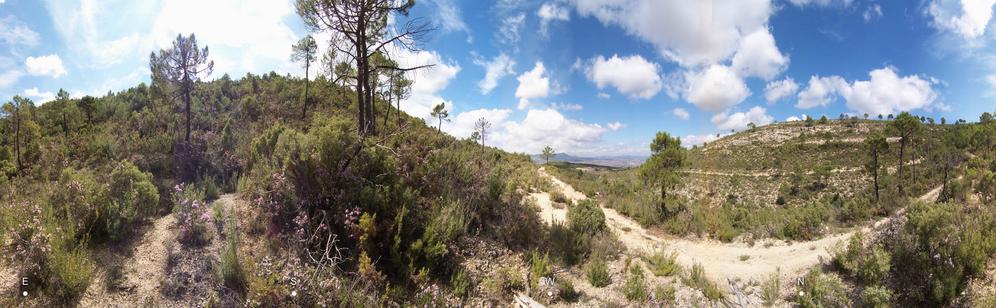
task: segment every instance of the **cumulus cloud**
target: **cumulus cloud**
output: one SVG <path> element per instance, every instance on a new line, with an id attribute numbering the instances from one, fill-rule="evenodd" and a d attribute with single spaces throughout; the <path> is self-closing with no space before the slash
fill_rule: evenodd
<path id="1" fill-rule="evenodd" d="M 607 59 L 602 56 L 597 56 L 591 60 L 591 64 L 586 73 L 588 79 L 595 83 L 600 90 L 608 86 L 614 87 L 621 93 L 633 98 L 649 99 L 656 95 L 662 88 L 662 80 L 658 74 L 659 66 L 655 63 L 648 61 L 639 55 L 629 56 L 621 58 L 614 54 L 611 58 Z"/>
<path id="2" fill-rule="evenodd" d="M 941 82 L 936 79 L 917 75 L 899 76 L 893 67 L 887 66 L 869 72 L 870 80 L 856 80 L 849 83 L 839 76 L 823 77 L 813 76 L 807 89 L 799 93 L 799 100 L 797 107 L 804 109 L 819 106 L 825 106 L 832 102 L 835 97 L 840 96 L 846 101 L 846 106 L 859 114 L 866 113 L 872 115 L 889 114 L 916 109 L 929 109 L 936 106 L 942 108 L 937 102 L 939 96 L 933 87 Z"/>
<path id="3" fill-rule="evenodd" d="M 751 94 L 743 80 L 729 67 L 721 65 L 712 65 L 691 79 L 688 92 L 686 94 L 686 99 L 700 109 L 710 112 L 719 112 L 727 109 L 741 102 Z"/>
<path id="4" fill-rule="evenodd" d="M 610 130 L 613 131 L 617 131 L 626 126 L 625 125 L 617 121 L 616 122 L 612 122 L 608 123 L 606 127 Z"/>
<path id="5" fill-rule="evenodd" d="M 547 97 L 550 93 L 550 82 L 549 78 L 545 73 L 545 68 L 542 62 L 537 62 L 532 70 L 525 72 L 517 77 L 519 84 L 514 95 L 519 99 L 518 108 L 521 110 L 526 108 L 531 104 L 530 100 L 534 99 Z"/>
<path id="6" fill-rule="evenodd" d="M 39 57 L 27 57 L 25 61 L 25 66 L 29 74 L 36 76 L 47 76 L 57 78 L 67 74 L 62 61 L 58 55 L 53 54 Z"/>
<path id="7" fill-rule="evenodd" d="M 770 80 L 777 76 L 788 66 L 789 58 L 781 53 L 775 44 L 775 40 L 767 28 L 762 28 L 744 37 L 740 43 L 739 49 L 733 57 L 732 62 L 733 69 L 745 77 L 750 76 L 761 78 L 765 80 Z"/>
<path id="8" fill-rule="evenodd" d="M 484 68 L 485 70 L 485 78 L 478 82 L 478 86 L 481 93 L 486 95 L 492 91 L 497 86 L 499 81 L 505 77 L 514 73 L 514 67 L 516 62 L 503 52 L 490 60 L 480 59 L 475 59 L 474 63 Z"/>
<path id="9" fill-rule="evenodd" d="M 50 101 L 55 99 L 55 94 L 51 92 L 47 91 L 43 92 L 36 88 L 31 88 L 24 91 L 23 94 L 28 97 L 33 99 L 37 103 L 42 104 Z"/>
<path id="10" fill-rule="evenodd" d="M 458 63 L 444 59 L 437 53 L 433 51 L 423 51 L 413 52 L 401 49 L 395 52 L 394 57 L 401 67 L 412 67 L 429 64 L 435 64 L 426 69 L 409 72 L 406 76 L 414 81 L 410 97 L 402 101 L 401 108 L 410 115 L 424 119 L 428 117 L 435 105 L 445 102 L 448 111 L 453 109 L 453 102 L 446 100 L 439 96 L 438 92 L 446 88 L 450 82 L 462 70 Z"/>
<path id="11" fill-rule="evenodd" d="M 492 124 L 492 130 L 499 131 L 503 129 L 512 110 L 508 109 L 478 109 L 459 113 L 452 118 L 451 122 L 443 126 L 444 131 L 458 138 L 465 138 L 470 136 L 475 130 L 474 124 L 482 117 Z M 485 143 L 489 143 L 488 139 L 493 139 L 489 136 L 485 139 Z M 489 135 L 493 135 L 493 132 L 489 132 Z"/>
<path id="12" fill-rule="evenodd" d="M 764 93 L 765 98 L 768 103 L 772 104 L 784 98 L 792 96 L 798 91 L 799 87 L 792 77 L 788 77 L 782 80 L 774 81 L 768 83 L 765 88 Z"/>
<path id="13" fill-rule="evenodd" d="M 689 112 L 683 108 L 677 107 L 672 110 L 672 114 L 676 117 L 682 120 L 687 120 L 691 117 L 690 116 Z"/>
<path id="14" fill-rule="evenodd" d="M 743 34 L 752 33 L 766 26 L 769 17 L 774 11 L 770 0 L 728 0 L 706 1 L 692 0 L 670 1 L 646 0 L 576 0 L 574 4 L 579 16 L 592 17 L 607 25 L 618 25 L 628 33 L 654 45 L 662 56 L 686 67 L 715 63 L 727 58 L 735 52 Z"/>
<path id="15" fill-rule="evenodd" d="M 603 92 L 598 92 L 596 96 L 601 99 L 610 99 L 611 97 L 611 95 L 607 93 Z"/>
<path id="16" fill-rule="evenodd" d="M 590 124 L 566 118 L 554 109 L 530 109 L 522 122 L 508 122 L 504 134 L 495 137 L 496 141 L 500 143 L 501 147 L 511 151 L 530 153 L 537 153 L 544 147 L 549 145 L 561 152 L 569 152 L 574 153 L 583 152 L 592 145 L 602 141 L 602 135 L 606 132 L 606 128 L 596 124 Z"/>
<path id="17" fill-rule="evenodd" d="M 708 134 L 706 135 L 688 135 L 681 139 L 681 143 L 683 147 L 689 148 L 693 146 L 700 146 L 708 142 L 711 142 L 715 140 L 720 138 L 720 134 Z"/>
<path id="18" fill-rule="evenodd" d="M 540 33 L 545 36 L 548 34 L 548 27 L 551 22 L 560 21 L 570 21 L 570 11 L 565 7 L 556 3 L 551 2 L 549 3 L 544 3 L 537 12 L 537 15 L 540 19 Z"/>
<path id="19" fill-rule="evenodd" d="M 996 0 L 932 0 L 925 11 L 932 17 L 932 25 L 939 30 L 949 31 L 958 35 L 966 39 L 973 39 L 979 37 L 984 34 L 993 14 L 992 6 L 996 4 Z"/>
<path id="20" fill-rule="evenodd" d="M 788 122 L 795 122 L 803 120 L 799 117 L 795 116 L 788 116 L 785 121 Z"/>
<path id="21" fill-rule="evenodd" d="M 812 76 L 809 81 L 807 88 L 798 94 L 798 100 L 796 107 L 802 109 L 807 109 L 829 105 L 832 101 L 835 94 L 848 89 L 848 84 L 842 77 L 836 76 L 824 77 L 816 76 Z"/>
<path id="22" fill-rule="evenodd" d="M 748 123 L 753 123 L 758 126 L 769 124 L 774 121 L 773 117 L 766 114 L 766 109 L 756 105 L 746 112 L 738 112 L 730 114 L 724 113 L 717 114 L 711 119 L 712 123 L 716 125 L 719 130 L 740 130 L 748 127 Z"/>

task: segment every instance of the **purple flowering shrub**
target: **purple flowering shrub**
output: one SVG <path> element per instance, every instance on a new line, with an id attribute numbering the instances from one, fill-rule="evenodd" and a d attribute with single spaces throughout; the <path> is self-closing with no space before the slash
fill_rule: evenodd
<path id="1" fill-rule="evenodd" d="M 174 213 L 176 220 L 179 241 L 187 246 L 201 246 L 211 242 L 211 234 L 207 228 L 212 219 L 207 203 L 203 201 L 203 194 L 191 185 L 181 183 L 174 186 Z"/>
<path id="2" fill-rule="evenodd" d="M 21 276 L 30 277 L 30 279 L 39 279 L 47 270 L 47 257 L 52 249 L 51 243 L 53 237 L 45 230 L 41 208 L 36 202 L 4 202 L 5 224 L 7 231 L 7 241 L 4 246 L 6 261 L 17 269 Z"/>

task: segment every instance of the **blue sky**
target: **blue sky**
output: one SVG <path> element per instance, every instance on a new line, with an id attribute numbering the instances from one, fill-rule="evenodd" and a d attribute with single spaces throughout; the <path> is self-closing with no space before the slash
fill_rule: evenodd
<path id="1" fill-rule="evenodd" d="M 513 151 L 535 153 L 545 145 L 576 155 L 647 154 L 649 141 L 658 130 L 681 136 L 687 145 L 697 144 L 747 126 L 821 115 L 835 118 L 842 113 L 877 116 L 906 110 L 936 118 L 976 120 L 981 112 L 996 110 L 996 34 L 991 23 L 994 0 L 865 1 L 861 0 L 508 0 L 490 1 L 420 0 L 409 16 L 424 18 L 439 27 L 418 51 L 392 49 L 391 56 L 408 65 L 434 63 L 434 68 L 410 75 L 416 80 L 412 96 L 402 103 L 403 110 L 423 118 L 434 103 L 446 102 L 453 121 L 443 124 L 443 130 L 458 137 L 469 136 L 478 117 L 493 122 L 493 133 L 484 142 Z M 290 62 L 290 45 L 309 32 L 297 16 L 290 0 L 244 1 L 0 0 L 0 101 L 19 94 L 43 103 L 62 87 L 74 96 L 95 95 L 121 90 L 149 80 L 148 53 L 167 46 L 178 33 L 196 33 L 200 44 L 209 46 L 216 65 L 212 80 L 225 73 L 238 78 L 248 72 L 304 75 L 300 65 Z M 322 51 L 328 48 L 328 35 L 317 33 Z"/>

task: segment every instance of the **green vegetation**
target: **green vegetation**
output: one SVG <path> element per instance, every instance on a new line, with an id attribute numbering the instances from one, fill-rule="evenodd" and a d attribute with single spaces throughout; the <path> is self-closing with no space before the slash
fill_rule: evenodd
<path id="1" fill-rule="evenodd" d="M 821 273 L 817 271 L 812 271 L 804 277 L 801 290 L 798 295 L 797 301 L 801 307 L 841 307 L 852 306 L 843 281 L 840 277 L 833 273 L 827 274 Z"/>
<path id="2" fill-rule="evenodd" d="M 710 300 L 715 301 L 722 299 L 724 296 L 722 292 L 716 284 L 708 279 L 705 275 L 705 268 L 700 264 L 697 263 L 682 276 L 682 282 L 686 285 L 702 292 L 704 296 Z"/>
<path id="3" fill-rule="evenodd" d="M 762 281 L 760 296 L 765 306 L 774 306 L 781 298 L 781 274 L 780 268 L 776 273 L 772 273 Z"/>
<path id="4" fill-rule="evenodd" d="M 644 273 L 641 266 L 637 265 L 632 265 L 629 270 L 626 281 L 622 287 L 622 291 L 625 297 L 632 302 L 641 303 L 646 302 L 649 292 Z"/>
<path id="5" fill-rule="evenodd" d="M 652 273 L 657 276 L 670 276 L 680 272 L 680 266 L 676 263 L 677 253 L 673 252 L 667 255 L 663 250 L 659 250 L 644 259 L 647 263 Z"/>
<path id="6" fill-rule="evenodd" d="M 602 260 L 599 258 L 592 258 L 586 266 L 586 277 L 588 281 L 591 285 L 599 288 L 604 287 L 610 284 L 611 282 L 607 266 L 604 260 Z"/>

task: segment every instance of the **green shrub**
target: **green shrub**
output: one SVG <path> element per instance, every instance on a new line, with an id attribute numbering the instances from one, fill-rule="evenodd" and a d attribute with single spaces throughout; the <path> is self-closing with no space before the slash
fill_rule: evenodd
<path id="1" fill-rule="evenodd" d="M 531 289 L 534 290 L 538 289 L 539 278 L 550 277 L 552 274 L 552 270 L 548 254 L 543 254 L 541 257 L 539 252 L 533 251 L 530 263 L 529 284 Z"/>
<path id="2" fill-rule="evenodd" d="M 107 203 L 106 190 L 99 185 L 92 172 L 88 170 L 74 170 L 66 167 L 62 172 L 58 182 L 49 200 L 55 216 L 67 222 L 67 226 L 76 230 L 87 230 L 96 229 L 95 233 L 103 233 L 103 226 L 94 226 L 100 216 L 100 212 Z"/>
<path id="3" fill-rule="evenodd" d="M 570 228 L 579 233 L 587 235 L 592 235 L 606 229 L 605 216 L 601 209 L 594 200 L 589 199 L 585 199 L 570 207 L 567 213 L 567 220 Z"/>
<path id="4" fill-rule="evenodd" d="M 580 296 L 580 293 L 576 290 L 572 281 L 568 279 L 561 279 L 557 280 L 558 292 L 558 297 L 562 300 L 569 302 L 576 302 Z"/>
<path id="5" fill-rule="evenodd" d="M 663 250 L 658 250 L 650 256 L 645 258 L 651 272 L 656 276 L 670 276 L 676 273 L 680 268 L 676 261 L 677 253 L 673 252 L 667 255 Z"/>
<path id="6" fill-rule="evenodd" d="M 851 306 L 849 298 L 842 279 L 834 273 L 825 274 L 814 270 L 805 276 L 800 294 L 797 299 L 798 302 L 801 307 L 846 307 Z"/>
<path id="7" fill-rule="evenodd" d="M 935 204 L 916 202 L 907 211 L 908 220 L 902 229 L 886 238 L 885 242 L 891 255 L 894 280 L 898 285 L 895 289 L 904 292 L 903 297 L 909 298 L 915 302 L 933 305 L 944 305 L 949 303 L 965 289 L 969 278 L 982 272 L 988 257 L 996 251 L 996 220 L 992 209 L 987 207 L 976 208 L 966 207 L 960 204 L 943 203 Z"/>
<path id="8" fill-rule="evenodd" d="M 473 288 L 471 280 L 467 272 L 463 270 L 459 270 L 452 275 L 450 280 L 450 284 L 453 289 L 453 294 L 460 298 L 465 298 Z"/>
<path id="9" fill-rule="evenodd" d="M 642 267 L 638 265 L 630 266 L 629 274 L 622 288 L 624 294 L 627 299 L 634 302 L 641 303 L 646 301 L 648 294 L 648 289 Z"/>
<path id="10" fill-rule="evenodd" d="M 466 210 L 462 203 L 458 202 L 450 202 L 438 208 L 432 215 L 431 219 L 426 227 L 422 237 L 414 242 L 411 247 L 412 254 L 425 265 L 437 269 L 441 269 L 445 264 L 443 261 L 449 253 L 457 239 L 465 233 L 469 223 Z M 370 228 L 375 228 L 372 224 Z"/>
<path id="11" fill-rule="evenodd" d="M 570 204 L 570 201 L 563 192 L 559 190 L 555 190 L 555 191 L 550 192 L 550 200 L 553 202 L 565 204 Z"/>
<path id="12" fill-rule="evenodd" d="M 491 275 L 485 278 L 482 282 L 483 287 L 493 298 L 502 298 L 508 293 L 525 289 L 526 284 L 523 280 L 522 275 L 519 271 L 519 269 L 511 265 L 506 265 L 500 267 L 495 275 Z"/>
<path id="13" fill-rule="evenodd" d="M 857 272 L 856 275 L 859 280 L 867 284 L 880 284 L 889 272 L 891 264 L 891 254 L 881 247 L 876 245 L 870 250 L 872 251 L 866 253 L 862 259 Z"/>
<path id="14" fill-rule="evenodd" d="M 574 265 L 582 260 L 589 250 L 590 237 L 583 234 L 578 233 L 572 229 L 565 226 L 559 222 L 554 222 L 549 229 L 549 237 L 547 241 L 550 252 L 558 259 L 566 265 Z"/>
<path id="15" fill-rule="evenodd" d="M 589 262 L 586 267 L 586 276 L 588 281 L 592 286 L 600 288 L 609 285 L 611 282 L 607 266 L 605 262 L 599 258 L 593 258 Z"/>
<path id="16" fill-rule="evenodd" d="M 705 297 L 713 301 L 719 300 L 723 298 L 723 293 L 716 284 L 708 279 L 705 275 L 704 267 L 700 264 L 696 263 L 683 279 L 683 282 L 690 287 L 700 290 Z"/>
<path id="17" fill-rule="evenodd" d="M 46 286 L 49 293 L 64 303 L 72 303 L 82 295 L 90 284 L 94 269 L 94 265 L 92 261 L 88 259 L 87 252 L 83 245 L 72 249 L 66 249 L 56 245 L 50 253 L 49 258 L 50 258 L 49 265 L 50 269 L 49 280 Z"/>
<path id="18" fill-rule="evenodd" d="M 226 242 L 220 257 L 219 269 L 222 280 L 227 287 L 237 292 L 242 293 L 246 291 L 247 283 L 247 273 L 242 263 L 239 251 L 240 239 L 236 225 L 236 221 L 233 216 L 227 224 L 227 231 Z"/>
<path id="19" fill-rule="evenodd" d="M 890 302 L 892 298 L 892 292 L 888 289 L 881 286 L 874 285 L 865 288 L 860 295 L 866 307 L 877 308 L 885 308 L 890 307 Z"/>
<path id="20" fill-rule="evenodd" d="M 602 232 L 593 236 L 590 241 L 590 251 L 589 258 L 601 258 L 607 260 L 615 260 L 618 256 L 625 248 L 612 232 Z"/>
<path id="21" fill-rule="evenodd" d="M 676 291 L 673 285 L 669 285 L 666 287 L 659 285 L 654 288 L 653 294 L 653 298 L 655 302 L 656 306 L 660 306 L 669 307 L 675 306 L 676 297 L 675 293 Z"/>
<path id="22" fill-rule="evenodd" d="M 118 240 L 130 235 L 135 223 L 152 213 L 159 201 L 159 195 L 155 186 L 152 182 L 152 175 L 141 171 L 129 162 L 122 160 L 112 172 L 108 194 L 108 201 L 105 208 L 100 210 L 107 235 L 113 240 Z"/>
<path id="23" fill-rule="evenodd" d="M 218 187 L 213 178 L 209 177 L 206 177 L 202 179 L 200 186 L 204 193 L 204 200 L 209 202 L 215 200 L 219 198 L 220 192 Z"/>

